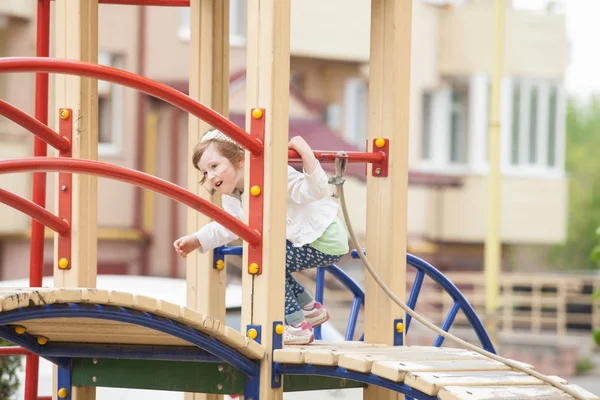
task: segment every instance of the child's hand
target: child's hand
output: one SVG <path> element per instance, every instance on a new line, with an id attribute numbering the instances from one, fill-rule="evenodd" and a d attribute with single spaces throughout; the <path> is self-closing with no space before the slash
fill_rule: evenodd
<path id="1" fill-rule="evenodd" d="M 173 244 L 174 247 L 177 252 L 182 258 L 186 258 L 189 253 L 199 248 L 201 244 L 195 236 L 191 235 L 187 235 L 180 238 L 176 240 Z"/>
<path id="2" fill-rule="evenodd" d="M 296 136 L 291 138 L 288 144 L 288 148 L 295 150 L 299 154 L 302 159 L 305 172 L 311 174 L 317 166 L 318 162 L 312 150 L 308 144 L 301 136 Z"/>

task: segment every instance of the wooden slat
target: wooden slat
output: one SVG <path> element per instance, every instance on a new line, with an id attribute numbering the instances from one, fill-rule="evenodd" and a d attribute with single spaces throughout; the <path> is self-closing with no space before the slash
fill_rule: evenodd
<path id="1" fill-rule="evenodd" d="M 516 386 L 512 387 L 500 386 L 474 387 L 454 386 L 445 387 L 439 391 L 438 396 L 440 400 L 497 400 L 501 399 L 512 400 L 530 399 L 543 400 L 553 400 L 572 399 L 571 396 L 549 385 L 541 386 Z M 599 397 L 575 385 L 568 385 L 568 387 L 583 395 L 587 399 L 599 399 Z"/>
<path id="2" fill-rule="evenodd" d="M 463 350 L 463 351 L 428 352 L 426 351 L 415 353 L 397 353 L 362 355 L 357 354 L 341 355 L 338 360 L 338 366 L 365 373 L 372 372 L 375 363 L 379 363 L 394 362 L 398 363 L 427 362 L 457 360 L 482 360 L 487 361 L 487 359 L 477 353 Z"/>
<path id="3" fill-rule="evenodd" d="M 546 383 L 522 372 L 510 371 L 446 372 L 435 371 L 437 372 L 409 372 L 404 379 L 404 383 L 409 386 L 426 394 L 433 396 L 437 395 L 440 389 L 445 386 L 508 386 L 531 385 L 542 385 Z M 566 383 L 566 380 L 559 378 L 553 378 L 562 383 Z"/>
<path id="4" fill-rule="evenodd" d="M 411 362 L 407 361 L 382 361 L 373 363 L 372 367 L 370 372 L 376 375 L 396 382 L 403 382 L 407 373 L 411 372 L 476 371 L 508 371 L 512 368 L 494 360 L 486 359 L 481 360 L 477 359 L 475 360 L 445 360 L 423 361 L 416 360 Z M 353 370 L 360 372 L 369 372 L 364 370 L 364 364 L 357 362 L 344 363 L 344 367 Z M 340 359 L 340 367 L 342 367 L 342 359 Z"/>

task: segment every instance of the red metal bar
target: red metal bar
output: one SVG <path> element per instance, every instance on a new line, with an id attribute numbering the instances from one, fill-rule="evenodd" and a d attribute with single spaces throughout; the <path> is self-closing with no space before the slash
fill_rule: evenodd
<path id="1" fill-rule="evenodd" d="M 129 5 L 148 6 L 159 6 L 182 7 L 190 7 L 190 0 L 98 0 L 99 5 L 100 4 Z"/>
<path id="2" fill-rule="evenodd" d="M 30 286 L 39 288 L 42 284 L 43 272 L 44 236 L 44 226 L 34 220 L 31 228 L 30 261 Z M 50 28 L 50 0 L 37 0 L 36 51 L 36 57 L 49 57 Z M 35 117 L 41 124 L 48 125 L 48 85 L 49 78 L 47 73 L 37 73 L 35 88 Z M 30 353 L 26 358 L 26 365 L 24 395 L 24 400 L 36 400 L 38 391 L 39 357 Z M 45 209 L 46 185 L 46 173 L 33 173 L 33 188 L 32 201 Z M 47 144 L 37 137 L 34 140 L 34 156 L 43 157 L 47 156 Z"/>
<path id="3" fill-rule="evenodd" d="M 18 346 L 3 346 L 1 347 L 0 348 L 0 356 L 7 356 L 22 355 L 26 355 L 33 354 L 28 350 Z"/>
<path id="4" fill-rule="evenodd" d="M 261 242 L 261 234 L 252 229 L 214 204 L 173 183 L 136 170 L 96 161 L 73 159 L 31 157 L 27 158 L 7 160 L 0 160 L 0 174 L 9 173 L 39 171 L 57 171 L 88 174 L 122 181 L 140 186 L 176 200 L 208 216 L 253 246 Z"/>
<path id="5" fill-rule="evenodd" d="M 190 0 L 98 0 L 98 4 L 106 4 L 127 5 L 150 6 L 161 6 L 184 7 L 190 7 Z"/>
<path id="6" fill-rule="evenodd" d="M 0 202 L 1 202 L 30 216 L 43 225 L 48 227 L 61 235 L 66 235 L 69 231 L 70 227 L 68 223 L 40 206 L 26 199 L 0 188 Z"/>
<path id="7" fill-rule="evenodd" d="M 70 150 L 72 143 L 59 135 L 45 124 L 36 119 L 33 118 L 23 111 L 0 99 L 0 115 L 4 116 L 36 135 L 36 138 L 48 144 L 62 152 Z"/>
<path id="8" fill-rule="evenodd" d="M 352 162 L 357 163 L 361 162 L 374 163 L 380 163 L 385 161 L 387 155 L 383 152 L 376 151 L 372 152 L 346 152 L 348 156 L 348 162 Z M 318 160 L 324 162 L 334 162 L 336 158 L 340 158 L 335 151 L 324 151 L 318 150 L 313 152 Z M 294 150 L 289 149 L 288 152 L 288 161 L 301 161 L 301 156 Z"/>
<path id="9" fill-rule="evenodd" d="M 177 109 L 173 108 L 170 115 L 171 129 L 170 168 L 170 182 L 177 184 L 179 181 L 179 165 L 180 161 L 179 154 L 179 126 L 181 111 Z M 178 203 L 172 201 L 170 205 L 170 237 L 175 238 L 179 233 Z M 179 257 L 175 251 L 170 251 L 170 277 L 175 279 L 178 275 L 178 263 Z"/>
<path id="10" fill-rule="evenodd" d="M 72 197 L 73 193 L 72 186 L 72 173 L 59 172 L 58 177 L 58 216 L 70 225 L 72 224 Z M 67 269 L 71 269 L 71 251 L 72 237 L 71 230 L 65 234 L 58 237 L 56 248 L 56 259 L 59 260 L 59 268 Z M 73 122 L 73 116 L 72 109 L 62 108 L 58 111 L 59 121 L 59 134 L 68 140 L 72 142 Z M 61 154 L 61 158 L 71 159 L 72 155 L 72 151 L 70 150 Z M 60 262 L 62 259 L 67 260 L 66 266 Z"/>
<path id="11" fill-rule="evenodd" d="M 249 185 L 250 189 L 249 206 L 249 226 L 262 234 L 263 230 L 264 196 L 264 171 L 265 165 L 264 154 L 251 154 L 250 157 Z M 247 271 L 251 274 L 262 274 L 263 247 L 263 243 L 259 243 L 254 246 L 248 246 L 248 262 Z M 251 109 L 251 134 L 260 140 L 264 142 L 265 126 L 265 116 L 264 109 Z"/>
<path id="12" fill-rule="evenodd" d="M 250 135 L 225 117 L 208 107 L 177 90 L 168 86 L 133 73 L 101 65 L 78 61 L 47 58 L 25 57 L 9 57 L 0 59 L 0 72 L 37 72 L 41 71 L 84 76 L 112 82 L 138 90 L 168 102 L 197 117 L 218 129 L 252 153 L 259 154 L 263 151 L 263 143 Z"/>

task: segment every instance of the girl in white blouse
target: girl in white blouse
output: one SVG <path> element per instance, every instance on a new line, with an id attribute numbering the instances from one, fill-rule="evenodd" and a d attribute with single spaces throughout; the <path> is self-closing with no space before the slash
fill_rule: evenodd
<path id="1" fill-rule="evenodd" d="M 301 137 L 295 136 L 289 142 L 288 147 L 296 151 L 302 158 L 303 168 L 302 174 L 288 165 L 286 236 L 286 274 L 285 323 L 284 342 L 288 344 L 308 344 L 314 340 L 313 328 L 322 324 L 330 318 L 327 311 L 320 303 L 315 302 L 311 294 L 297 282 L 291 273 L 300 270 L 330 265 L 336 262 L 349 251 L 346 230 L 337 215 L 339 204 L 328 195 L 328 181 L 327 176 L 309 145 Z M 211 130 L 205 134 L 194 150 L 192 160 L 193 164 L 203 175 L 201 183 L 208 186 L 209 190 L 222 193 L 222 204 L 225 211 L 239 219 L 243 219 L 242 194 L 244 187 L 244 150 L 239 144 L 217 130 Z M 211 222 L 193 234 L 181 237 L 174 242 L 175 250 L 183 257 L 195 250 L 206 252 L 235 240 L 237 236 L 215 222 Z"/>

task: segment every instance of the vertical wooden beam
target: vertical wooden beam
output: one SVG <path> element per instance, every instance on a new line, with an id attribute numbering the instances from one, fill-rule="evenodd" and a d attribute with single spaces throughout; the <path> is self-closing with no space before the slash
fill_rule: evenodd
<path id="1" fill-rule="evenodd" d="M 97 177 L 75 174 L 72 178 L 72 187 L 67 189 L 72 193 L 71 270 L 58 270 L 56 256 L 54 263 L 54 282 L 56 287 L 96 287 L 97 262 Z M 71 108 L 73 113 L 73 142 L 72 156 L 76 158 L 97 160 L 98 135 L 97 96 L 97 81 L 93 79 L 59 74 L 55 78 L 56 114 L 61 107 Z M 55 5 L 56 22 L 55 27 L 56 36 L 55 53 L 57 58 L 71 59 L 97 63 L 98 47 L 98 0 L 56 0 Z M 95 387 L 73 387 L 72 400 L 95 400 Z"/>
<path id="2" fill-rule="evenodd" d="M 282 399 L 282 389 L 271 389 L 271 382 L 273 321 L 283 321 L 284 313 L 285 241 L 286 223 L 285 225 L 287 189 L 287 156 L 289 104 L 290 44 L 290 0 L 248 0 L 247 70 L 246 103 L 248 109 L 257 107 L 265 109 L 264 187 L 262 192 L 264 196 L 263 223 L 263 262 L 261 275 L 253 276 L 247 273 L 248 258 L 247 243 L 244 244 L 243 294 L 244 298 L 242 313 L 243 326 L 250 324 L 262 326 L 262 342 L 267 349 L 266 357 L 261 364 L 260 377 L 260 399 Z M 248 189 L 249 175 L 246 167 L 246 187 L 244 205 L 248 204 Z M 250 112 L 246 113 L 246 131 L 250 130 Z M 245 215 L 248 222 L 248 211 L 246 206 Z M 248 153 L 245 162 L 249 163 Z"/>
<path id="3" fill-rule="evenodd" d="M 409 115 L 412 0 L 372 0 L 371 21 L 371 43 L 369 97 L 369 135 L 368 148 L 373 149 L 373 138 L 381 137 L 390 139 L 389 168 L 387 178 L 373 177 L 370 167 L 367 176 L 367 237 L 366 242 L 367 254 L 377 272 L 401 300 L 406 298 L 406 273 L 408 162 Z M 377 285 L 370 275 L 366 274 L 365 290 L 366 294 L 365 311 L 365 342 L 393 344 L 394 330 L 393 321 L 396 317 L 405 319 L 404 313 Z M 393 399 L 402 398 L 401 394 L 374 387 L 364 389 L 364 399 Z"/>
<path id="4" fill-rule="evenodd" d="M 190 4 L 191 26 L 190 39 L 190 69 L 189 90 L 190 96 L 226 116 L 229 108 L 229 0 L 192 0 Z M 213 252 L 204 253 L 194 252 L 188 256 L 186 265 L 187 293 L 187 306 L 221 321 L 225 321 L 226 269 L 219 270 L 213 269 Z M 210 126 L 190 114 L 189 120 L 188 149 L 188 189 L 193 192 L 220 205 L 220 196 L 212 196 L 199 186 L 200 174 L 191 164 L 191 155 L 194 147 Z M 188 209 L 187 232 L 194 232 L 211 220 L 197 211 Z M 223 396 L 211 394 L 196 394 L 186 393 L 185 400 L 211 400 L 222 399 Z"/>

